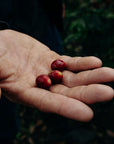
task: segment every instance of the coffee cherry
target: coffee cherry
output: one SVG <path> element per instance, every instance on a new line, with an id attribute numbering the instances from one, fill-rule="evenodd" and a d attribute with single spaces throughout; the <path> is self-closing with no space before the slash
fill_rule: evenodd
<path id="1" fill-rule="evenodd" d="M 53 61 L 51 65 L 51 69 L 54 70 L 58 70 L 62 71 L 66 69 L 66 63 L 63 61 L 59 59 L 58 59 L 54 61 Z"/>
<path id="2" fill-rule="evenodd" d="M 53 84 L 57 84 L 62 82 L 63 75 L 62 72 L 61 72 L 57 70 L 53 71 L 49 74 L 49 76 Z"/>
<path id="3" fill-rule="evenodd" d="M 41 75 L 36 78 L 36 83 L 39 88 L 41 88 L 48 89 L 51 85 L 52 84 L 51 80 L 48 75 Z"/>

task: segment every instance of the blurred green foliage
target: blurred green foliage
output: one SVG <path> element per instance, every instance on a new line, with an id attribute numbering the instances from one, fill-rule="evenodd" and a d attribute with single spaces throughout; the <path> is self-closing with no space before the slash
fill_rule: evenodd
<path id="1" fill-rule="evenodd" d="M 69 0 L 67 1 L 66 10 L 66 17 L 64 21 L 64 28 L 65 26 L 63 38 L 64 42 L 65 53 L 72 56 L 84 56 L 93 55 L 98 57 L 102 59 L 105 66 L 109 66 L 114 67 L 114 27 L 113 29 L 114 23 L 114 1 L 110 0 Z"/>

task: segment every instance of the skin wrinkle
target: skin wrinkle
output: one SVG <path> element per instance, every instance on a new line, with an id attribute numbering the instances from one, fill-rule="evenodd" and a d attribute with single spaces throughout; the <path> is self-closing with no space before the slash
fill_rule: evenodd
<path id="1" fill-rule="evenodd" d="M 95 94 L 95 102 L 98 102 L 98 100 L 101 96 L 103 94 L 98 92 L 101 90 L 101 87 L 98 87 L 96 84 L 94 88 Z M 93 86 L 92 84 L 91 86 Z M 90 104 L 92 104 L 91 102 Z M 102 101 L 102 98 L 101 99 Z"/>
<path id="2" fill-rule="evenodd" d="M 33 61 L 33 58 L 32 58 L 32 51 L 33 51 L 33 49 L 35 47 L 35 44 L 34 43 L 31 43 L 31 46 L 29 46 L 29 50 L 27 49 L 27 52 L 26 52 L 26 46 L 25 46 L 25 52 L 24 52 L 24 56 L 26 60 L 25 60 L 25 63 L 23 64 L 23 67 L 22 67 L 22 63 L 20 63 L 20 67 L 22 67 L 23 70 L 23 67 L 25 67 L 26 66 L 26 68 L 28 68 L 30 72 L 32 72 L 31 65 L 33 69 L 35 67 L 34 62 L 33 62 L 33 66 L 32 66 L 32 62 L 31 61 Z M 25 56 L 26 56 L 26 57 Z M 33 67 L 34 66 L 34 67 Z"/>
<path id="3" fill-rule="evenodd" d="M 82 60 L 82 57 L 77 57 L 79 58 L 74 59 L 76 67 L 77 65 L 77 68 L 80 64 L 80 60 Z"/>
<path id="4" fill-rule="evenodd" d="M 59 84 L 56 85 L 51 87 L 50 90 L 53 92 L 59 93 L 58 92 L 63 95 L 67 95 L 67 92 L 68 88 Z"/>
<path id="5" fill-rule="evenodd" d="M 2 77 L 0 83 L 4 83 L 3 82 L 5 83 L 6 82 L 10 83 L 8 82 L 13 82 L 14 78 L 14 77 L 16 74 L 16 72 L 14 72 L 15 66 L 15 64 L 11 63 L 7 60 L 5 62 L 5 59 L 3 63 L 6 63 L 3 65 L 1 65 L 1 71 L 0 69 L 1 74 L 0 72 L 0 77 Z M 3 72 L 4 70 L 5 69 L 7 68 L 9 71 Z M 13 67 L 11 70 L 10 67 Z M 5 77 L 5 75 L 6 75 L 6 76 Z"/>
<path id="6" fill-rule="evenodd" d="M 78 57 L 75 59 L 74 57 L 73 60 L 74 62 L 77 67 L 78 67 L 79 64 L 80 66 L 80 61 L 82 57 Z"/>
<path id="7" fill-rule="evenodd" d="M 53 96 L 48 94 L 48 91 L 47 93 L 46 90 L 44 94 L 43 92 L 43 97 L 41 94 L 40 97 L 39 101 L 38 104 L 39 102 L 38 106 L 39 110 L 43 111 L 44 112 L 53 112 L 53 110 L 48 109 L 47 111 L 47 106 L 51 104 L 52 102 L 53 104 Z M 47 96 L 47 94 L 48 95 L 48 99 Z"/>
<path id="8" fill-rule="evenodd" d="M 86 93 L 85 92 L 87 87 L 86 86 L 82 86 L 81 88 L 80 86 L 80 90 L 78 94 L 79 96 L 78 95 L 78 100 L 82 100 L 80 101 L 84 102 L 86 101 Z M 85 93 L 85 94 L 84 95 L 84 93 Z"/>
<path id="9" fill-rule="evenodd" d="M 50 51 L 48 52 L 46 52 L 47 55 L 48 53 L 48 59 L 49 57 L 48 62 L 49 60 L 49 64 L 48 66 L 46 62 L 45 64 L 44 57 L 44 54 L 39 56 L 40 57 L 36 57 L 35 64 L 37 60 L 38 61 L 38 65 L 45 65 L 41 67 L 43 69 L 37 69 L 39 70 L 38 71 L 36 71 L 35 75 L 37 76 L 41 74 L 45 74 L 49 75 L 47 74 L 51 72 L 51 67 L 50 67 L 52 60 L 52 55 L 53 57 L 56 57 L 51 54 L 50 55 Z M 36 69 L 37 70 L 36 68 L 36 65 L 34 65 L 34 69 Z M 45 53 L 45 51 L 43 52 Z M 56 60 L 54 58 L 53 59 Z M 44 63 L 42 63 L 43 61 Z"/>
<path id="10" fill-rule="evenodd" d="M 94 71 L 95 74 L 95 70 L 92 70 L 88 72 L 87 77 L 89 79 L 85 80 L 88 81 L 88 85 L 91 81 L 92 78 L 93 80 L 93 76 L 92 76 Z M 98 80 L 94 78 L 94 79 L 93 83 L 97 83 Z M 101 67 L 101 69 L 102 69 L 102 68 Z"/>
<path id="11" fill-rule="evenodd" d="M 7 51 L 8 50 L 6 50 L 2 48 L 1 49 L 2 45 L 0 45 L 0 59 L 4 58 L 5 54 L 6 56 Z"/>
<path id="12" fill-rule="evenodd" d="M 24 63 L 20 63 L 22 64 L 19 66 L 19 65 L 17 65 L 16 61 L 18 61 L 18 57 L 21 55 L 17 56 L 19 52 L 17 51 L 15 56 L 14 67 L 18 68 L 17 69 L 17 70 L 14 74 L 14 71 L 12 74 L 14 78 L 16 74 L 16 77 L 20 77 L 18 76 L 19 72 L 21 75 L 20 68 L 20 66 L 23 66 L 21 65 Z M 11 52 L 12 55 L 12 53 L 11 51 L 9 54 L 8 52 L 7 58 L 8 56 L 7 60 L 10 56 L 10 59 L 12 58 L 10 55 Z M 8 62 L 10 65 L 9 59 Z M 14 63 L 10 64 L 13 65 L 13 64 Z M 12 79 L 11 76 L 10 79 Z M 11 47 L 11 49 L 12 49 L 12 48 Z M 16 49 L 15 50 L 16 52 Z M 14 58 L 13 57 L 13 59 L 14 59 Z M 18 62 L 18 64 L 19 64 L 19 63 Z M 7 64 L 7 66 L 8 66 L 8 65 Z M 13 67 L 13 66 L 12 65 L 12 67 Z"/>
<path id="13" fill-rule="evenodd" d="M 18 88 L 18 94 L 19 95 L 15 94 L 15 89 L 14 87 L 14 92 L 11 96 L 11 98 L 16 100 L 16 102 L 19 102 L 17 103 L 22 104 L 33 108 L 37 108 L 34 104 L 34 102 L 36 103 L 36 101 L 34 101 L 34 99 L 35 98 L 31 96 L 29 92 L 30 91 L 32 90 L 30 89 L 27 90 L 27 88 L 25 89 L 24 90 L 23 85 L 20 85 L 22 86 Z M 21 93 L 21 97 L 20 95 Z"/>
<path id="14" fill-rule="evenodd" d="M 43 96 L 40 96 L 38 103 L 38 105 L 37 105 L 39 110 L 44 111 L 42 112 L 46 112 L 45 108 L 44 107 L 45 103 L 44 105 L 45 101 L 45 98 L 47 97 Z"/>
<path id="15" fill-rule="evenodd" d="M 99 91 L 99 90 L 97 86 L 94 84 L 94 89 L 93 88 L 93 84 L 90 85 L 86 87 L 88 88 L 86 90 L 88 93 L 89 90 L 89 94 L 87 93 L 87 94 L 86 98 L 88 95 L 89 98 L 87 102 L 89 103 L 87 104 L 92 104 L 102 100 L 99 99 L 99 94 L 100 96 Z M 94 97 L 91 97 L 91 95 L 90 90 L 91 88 L 94 92 L 95 89 L 95 92 L 97 92 L 97 96 L 96 93 L 92 96 Z M 97 101 L 97 99 L 98 99 L 98 100 Z"/>
<path id="16" fill-rule="evenodd" d="M 71 76 L 70 75 L 67 75 L 67 71 L 65 71 L 63 72 L 63 79 L 62 79 L 62 83 L 64 84 L 64 83 L 66 83 L 66 85 L 68 86 L 70 82 L 71 83 Z M 67 75 L 67 76 L 66 75 Z"/>
<path id="17" fill-rule="evenodd" d="M 35 44 L 33 45 L 32 46 L 29 50 L 28 55 L 28 56 L 27 60 L 28 58 L 27 62 L 27 66 L 29 70 L 30 73 L 32 73 L 36 76 L 36 74 L 38 72 L 34 71 L 34 74 L 33 72 L 33 68 L 34 70 L 36 68 L 36 64 L 35 66 L 36 59 L 34 59 L 34 55 L 33 57 L 32 52 L 35 46 Z M 36 72 L 36 73 L 35 73 L 35 72 Z"/>
<path id="18" fill-rule="evenodd" d="M 98 102 L 96 100 L 97 98 L 95 93 L 93 97 L 91 97 L 90 89 L 94 89 L 90 87 L 93 87 L 92 83 L 91 85 L 87 86 L 86 85 L 85 92 L 85 101 L 84 99 L 82 100 L 86 102 L 84 103 L 91 104 Z M 98 91 L 97 86 L 96 88 L 94 84 L 94 88 L 95 90 L 98 94 L 99 95 L 99 89 Z M 94 99 L 95 96 L 96 99 Z M 99 96 L 98 97 L 99 100 Z M 88 98 L 89 96 L 89 100 Z"/>
<path id="19" fill-rule="evenodd" d="M 83 82 L 83 85 L 87 83 L 86 82 L 87 80 L 85 79 L 89 78 L 85 75 L 87 74 L 80 75 L 84 72 L 79 72 L 81 73 L 77 73 L 74 77 L 75 81 L 73 82 L 72 83 L 72 88 L 75 84 L 75 86 L 81 86 Z M 88 72 L 88 71 L 87 70 L 87 72 Z"/>
<path id="20" fill-rule="evenodd" d="M 36 56 L 31 54 L 30 53 L 29 54 L 28 67 L 30 67 L 29 71 L 30 69 L 31 73 L 33 71 L 32 69 L 34 69 L 35 70 L 36 68 L 36 71 L 34 71 L 34 75 L 37 76 L 44 73 L 44 74 L 48 73 L 48 71 L 45 67 L 44 65 L 44 67 L 40 67 L 40 68 L 37 72 L 36 66 L 37 67 L 35 64 L 37 60 L 38 61 L 38 65 L 42 65 L 41 64 L 42 59 L 40 59 L 43 57 L 42 56 L 37 57 L 37 54 L 35 51 L 36 55 Z M 31 53 L 33 52 L 33 50 L 36 46 L 34 43 L 34 47 L 33 47 L 29 50 L 32 51 Z M 31 65 L 32 67 L 32 68 L 31 70 Z M 42 57 L 41 58 L 40 58 L 38 57 Z M 35 58 L 33 57 L 35 56 Z M 32 60 L 32 61 L 31 62 L 31 60 Z"/>
<path id="21" fill-rule="evenodd" d="M 57 114 L 62 114 L 62 112 L 64 104 L 63 104 L 59 106 L 56 111 Z"/>
<path id="22" fill-rule="evenodd" d="M 89 79 L 92 79 L 90 78 L 91 70 L 88 70 L 88 72 L 87 70 L 85 74 L 85 72 L 81 72 L 76 74 L 74 79 L 76 80 L 73 82 L 72 83 L 72 88 L 75 84 L 75 86 L 81 86 L 82 84 L 82 83 L 86 85 L 88 85 L 90 81 Z"/>
<path id="23" fill-rule="evenodd" d="M 81 84 L 79 83 L 83 80 L 80 80 L 84 78 L 83 77 L 79 77 L 77 76 L 81 74 L 79 73 L 75 74 L 71 72 L 65 71 L 63 74 L 63 84 L 64 84 L 70 88 L 74 86 L 75 85 L 76 86 Z M 75 80 L 75 81 L 74 82 L 74 80 Z"/>
<path id="24" fill-rule="evenodd" d="M 21 76 L 25 75 L 27 69 L 29 64 L 29 54 L 27 53 L 25 51 L 26 55 L 24 56 L 26 60 L 25 63 L 18 63 L 19 65 L 17 66 L 17 63 L 16 66 L 17 68 L 16 68 L 17 69 L 15 75 L 14 75 L 15 83 Z M 26 69 L 23 74 L 23 69 L 26 66 Z M 17 59 L 18 59 L 20 56 L 18 55 L 18 51 L 17 54 L 18 56 L 17 56 Z M 17 60 L 18 61 L 18 60 Z"/>
<path id="25" fill-rule="evenodd" d="M 92 81 L 90 80 L 91 78 L 91 74 L 92 70 L 89 70 L 85 73 L 87 74 L 82 76 L 84 76 L 84 80 L 82 80 L 86 82 L 85 83 L 86 85 L 90 83 L 88 82 Z"/>
<path id="26" fill-rule="evenodd" d="M 70 88 L 64 87 L 63 89 L 63 86 L 61 86 L 61 94 L 66 95 L 67 95 L 67 90 Z M 59 90 L 60 92 L 60 87 Z"/>
<path id="27" fill-rule="evenodd" d="M 0 59 L 2 59 L 2 56 L 4 60 L 4 56 L 5 56 L 7 52 L 7 48 L 6 47 L 8 43 L 6 40 L 6 43 L 0 43 Z M 0 32 L 0 40 L 1 42 L 4 41 L 5 37 L 4 33 L 1 31 Z"/>
<path id="28" fill-rule="evenodd" d="M 67 96 L 75 99 L 75 95 L 77 92 L 74 93 L 73 88 L 72 88 L 68 88 L 66 92 L 66 94 Z M 71 89 L 70 93 L 69 91 Z"/>
<path id="29" fill-rule="evenodd" d="M 71 88 L 74 84 L 72 83 L 75 83 L 75 85 L 76 87 L 76 84 L 77 83 L 73 82 L 74 80 L 74 75 L 76 77 L 74 73 L 66 71 L 64 71 L 63 74 L 63 79 L 62 83 L 68 87 Z M 78 81 L 78 79 L 75 80 Z M 80 79 L 79 78 L 79 80 L 80 80 Z"/>

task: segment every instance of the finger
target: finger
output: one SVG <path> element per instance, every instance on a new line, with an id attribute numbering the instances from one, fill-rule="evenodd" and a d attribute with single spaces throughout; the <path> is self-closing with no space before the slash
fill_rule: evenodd
<path id="1" fill-rule="evenodd" d="M 64 71 L 63 74 L 63 81 L 62 83 L 67 86 L 70 87 L 72 87 L 82 85 L 86 85 L 96 83 L 102 83 L 114 81 L 114 69 L 109 68 L 105 67 L 101 67 L 103 68 L 93 69 L 95 70 L 90 70 L 82 72 L 80 72 L 76 74 L 69 71 Z"/>
<path id="2" fill-rule="evenodd" d="M 52 92 L 60 94 L 65 95 L 72 98 L 76 99 L 85 103 L 90 104 L 98 102 L 107 101 L 111 100 L 114 96 L 114 90 L 110 87 L 105 85 L 95 84 L 90 84 L 92 85 L 85 86 L 81 86 L 70 88 L 67 87 L 63 85 L 56 85 L 51 87 L 51 90 Z"/>
<path id="3" fill-rule="evenodd" d="M 88 121 L 92 119 L 93 117 L 93 112 L 88 106 L 81 102 L 77 100 L 70 98 L 67 97 L 60 94 L 52 93 L 46 90 L 41 89 L 37 88 L 31 88 L 23 93 L 23 95 L 21 95 L 21 102 L 25 102 L 23 103 L 33 107 L 40 109 L 41 111 L 55 113 L 69 118 L 72 119 L 80 121 Z M 19 99 L 20 101 L 20 96 Z"/>
<path id="4" fill-rule="evenodd" d="M 101 67 L 102 65 L 102 64 L 101 60 L 93 56 L 85 57 L 75 57 L 63 56 L 62 58 L 63 62 L 64 60 L 67 66 L 67 69 L 71 71 L 78 71 L 91 69 Z"/>

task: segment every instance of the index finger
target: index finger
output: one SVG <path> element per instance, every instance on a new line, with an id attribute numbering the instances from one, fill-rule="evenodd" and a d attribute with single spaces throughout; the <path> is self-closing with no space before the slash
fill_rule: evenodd
<path id="1" fill-rule="evenodd" d="M 102 66 L 102 61 L 98 58 L 93 56 L 83 57 L 76 57 L 62 56 L 62 60 L 66 63 L 67 67 L 68 70 L 73 71 L 78 71 L 91 69 L 98 68 Z"/>

